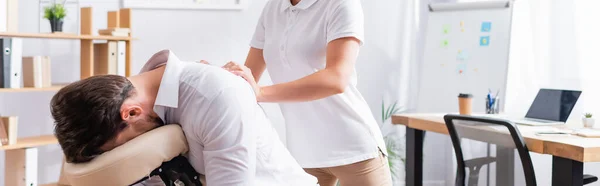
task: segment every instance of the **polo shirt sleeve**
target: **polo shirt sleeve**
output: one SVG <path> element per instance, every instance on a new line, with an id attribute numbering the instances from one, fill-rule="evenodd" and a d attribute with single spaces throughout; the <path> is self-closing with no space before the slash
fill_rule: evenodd
<path id="1" fill-rule="evenodd" d="M 362 7 L 359 0 L 341 0 L 339 5 L 333 9 L 330 13 L 327 20 L 327 43 L 328 43 L 336 39 L 347 37 L 353 37 L 359 39 L 361 46 L 364 41 L 364 17 Z"/>
<path id="2" fill-rule="evenodd" d="M 256 26 L 254 34 L 250 44 L 251 47 L 259 49 L 263 49 L 264 48 L 265 38 L 265 20 L 264 22 L 266 12 L 269 7 L 267 6 L 265 6 Z"/>

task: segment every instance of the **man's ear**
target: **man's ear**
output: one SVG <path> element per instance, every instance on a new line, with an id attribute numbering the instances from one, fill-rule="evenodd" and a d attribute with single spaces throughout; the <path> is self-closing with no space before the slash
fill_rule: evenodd
<path id="1" fill-rule="evenodd" d="M 143 110 L 140 106 L 134 105 L 123 105 L 124 108 L 121 111 L 121 116 L 124 121 L 130 121 L 142 115 Z"/>

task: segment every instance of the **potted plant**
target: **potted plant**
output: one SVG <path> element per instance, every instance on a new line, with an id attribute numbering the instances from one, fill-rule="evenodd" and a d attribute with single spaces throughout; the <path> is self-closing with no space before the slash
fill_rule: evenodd
<path id="1" fill-rule="evenodd" d="M 585 113 L 584 116 L 583 121 L 584 127 L 593 128 L 595 123 L 594 117 L 593 119 L 592 116 L 594 116 L 590 113 Z"/>
<path id="2" fill-rule="evenodd" d="M 404 149 L 403 136 L 401 136 L 395 132 L 387 134 L 384 138 L 388 156 L 388 164 L 392 175 L 392 179 L 393 185 L 398 185 L 405 180 L 404 163 L 405 165 Z M 383 125 L 390 124 L 392 115 L 397 114 L 401 108 L 397 107 L 397 102 L 394 102 L 393 104 L 386 106 L 383 100 L 382 101 L 381 119 L 382 123 L 379 128 L 383 128 Z"/>
<path id="3" fill-rule="evenodd" d="M 66 15 L 66 10 L 64 7 L 65 0 L 62 4 L 58 3 L 55 2 L 48 6 L 44 8 L 44 18 L 49 20 L 51 27 L 52 32 L 62 32 L 62 29 L 64 18 Z"/>

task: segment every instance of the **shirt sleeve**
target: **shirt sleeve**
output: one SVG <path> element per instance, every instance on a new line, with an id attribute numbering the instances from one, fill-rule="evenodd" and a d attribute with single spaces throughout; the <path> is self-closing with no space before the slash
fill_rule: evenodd
<path id="1" fill-rule="evenodd" d="M 265 23 L 264 21 L 266 12 L 269 7 L 270 6 L 266 5 L 262 12 L 255 29 L 255 31 L 251 41 L 250 44 L 251 47 L 259 49 L 263 49 L 264 48 L 265 38 L 265 33 L 266 35 L 265 28 Z"/>
<path id="2" fill-rule="evenodd" d="M 327 22 L 327 43 L 328 43 L 336 39 L 347 37 L 353 37 L 359 39 L 361 46 L 364 41 L 364 17 L 362 7 L 359 0 L 341 0 L 339 5 L 333 9 L 333 11 L 329 14 Z"/>
<path id="3" fill-rule="evenodd" d="M 256 108 L 254 107 L 257 103 L 250 90 L 245 90 L 241 88 L 226 88 L 213 98 L 211 102 L 205 118 L 201 127 L 196 129 L 204 147 L 203 151 L 206 180 L 207 185 L 229 186 L 250 185 L 254 185 L 256 169 L 256 135 L 253 129 L 257 124 L 255 113 Z"/>

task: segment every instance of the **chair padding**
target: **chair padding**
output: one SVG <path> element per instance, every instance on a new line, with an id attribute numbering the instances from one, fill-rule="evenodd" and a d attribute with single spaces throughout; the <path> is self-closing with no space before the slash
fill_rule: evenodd
<path id="1" fill-rule="evenodd" d="M 155 169 L 159 167 L 162 163 L 170 160 L 175 157 L 188 151 L 187 142 L 183 132 L 180 126 L 175 124 L 170 124 L 158 128 L 145 133 L 110 151 L 104 153 L 96 157 L 90 162 L 74 164 L 69 162 L 64 165 L 64 174 L 70 184 L 74 186 L 104 186 L 109 185 L 113 186 L 130 185 L 150 174 Z"/>

